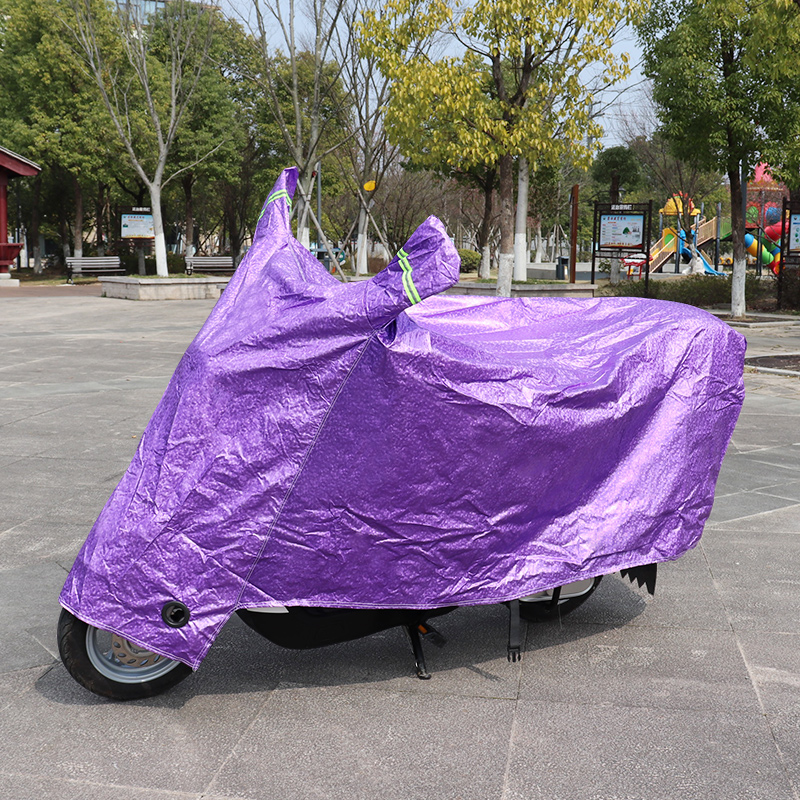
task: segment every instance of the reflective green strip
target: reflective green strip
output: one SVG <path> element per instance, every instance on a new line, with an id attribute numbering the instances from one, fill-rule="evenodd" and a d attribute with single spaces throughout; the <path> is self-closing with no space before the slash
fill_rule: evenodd
<path id="1" fill-rule="evenodd" d="M 403 283 L 404 289 L 411 303 L 414 304 L 421 302 L 420 296 L 414 284 L 412 277 L 412 268 L 410 264 L 408 254 L 401 248 L 398 253 L 398 257 L 399 263 L 403 272 Z"/>
<path id="2" fill-rule="evenodd" d="M 268 197 L 266 204 L 259 217 L 259 221 L 266 210 L 266 206 L 277 200 L 281 198 L 285 198 L 288 205 L 290 211 L 291 209 L 291 199 L 287 190 L 282 189 L 275 192 Z"/>

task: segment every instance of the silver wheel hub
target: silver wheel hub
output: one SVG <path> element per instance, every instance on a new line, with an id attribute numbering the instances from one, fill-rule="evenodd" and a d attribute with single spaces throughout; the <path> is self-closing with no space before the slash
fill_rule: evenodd
<path id="1" fill-rule="evenodd" d="M 89 659 L 94 667 L 105 677 L 116 682 L 131 684 L 147 682 L 163 676 L 175 668 L 180 663 L 143 648 L 118 635 L 88 625 L 86 636 L 86 648 Z"/>

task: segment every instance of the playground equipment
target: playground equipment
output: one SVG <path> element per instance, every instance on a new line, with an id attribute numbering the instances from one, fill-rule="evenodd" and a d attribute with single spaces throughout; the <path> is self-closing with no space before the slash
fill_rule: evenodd
<path id="1" fill-rule="evenodd" d="M 661 239 L 651 252 L 650 274 L 659 270 L 674 259 L 677 241 L 681 244 L 681 257 L 687 263 L 691 258 L 691 250 L 685 245 L 685 233 L 672 227 L 663 228 Z M 706 274 L 717 275 L 722 275 L 723 273 L 715 269 L 710 260 L 700 249 L 702 245 L 714 241 L 717 236 L 717 227 L 720 221 L 715 217 L 696 226 L 692 233 L 694 240 Z"/>
<path id="2" fill-rule="evenodd" d="M 703 266 L 704 273 L 717 276 L 725 274 L 712 267 L 711 260 L 699 249 L 703 244 L 713 241 L 723 233 L 720 219 L 715 217 L 704 222 L 698 222 L 702 211 L 695 206 L 691 198 L 680 192 L 671 196 L 660 210 L 661 217 L 682 217 L 685 213 L 695 220 L 692 232 L 692 239 L 696 246 L 697 252 Z M 680 246 L 680 255 L 685 264 L 691 260 L 692 252 L 686 244 L 686 233 L 682 230 L 678 231 L 677 226 L 663 228 L 660 241 L 651 251 L 650 273 L 660 270 L 675 257 L 676 247 Z"/>
<path id="3" fill-rule="evenodd" d="M 691 231 L 691 240 L 695 247 L 697 255 L 703 265 L 704 273 L 716 276 L 723 276 L 724 273 L 715 269 L 696 245 L 695 242 L 696 238 L 695 231 Z M 686 231 L 682 230 L 678 234 L 678 240 L 680 244 L 680 255 L 685 264 L 692 261 L 692 250 L 687 246 L 686 239 Z"/>
<path id="4" fill-rule="evenodd" d="M 783 228 L 781 213 L 783 198 L 788 195 L 786 187 L 774 179 L 767 164 L 762 162 L 755 167 L 753 179 L 746 185 L 747 199 L 745 216 L 746 226 L 749 231 L 745 236 L 744 242 L 746 251 L 756 262 L 759 267 L 768 266 L 776 276 L 780 268 L 780 245 Z"/>
<path id="5" fill-rule="evenodd" d="M 780 242 L 781 232 L 780 233 L 781 224 L 775 226 L 771 226 L 771 229 L 778 228 L 777 236 L 775 236 L 776 241 L 768 234 L 764 231 L 757 230 L 756 235 L 749 233 L 745 234 L 744 241 L 746 251 L 749 255 L 758 260 L 760 258 L 762 265 L 770 267 L 774 274 L 778 275 L 780 260 L 780 248 L 777 242 Z"/>

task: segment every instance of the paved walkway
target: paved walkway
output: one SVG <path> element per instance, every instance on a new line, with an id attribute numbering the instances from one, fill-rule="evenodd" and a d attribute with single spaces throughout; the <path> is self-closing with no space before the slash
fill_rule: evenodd
<path id="1" fill-rule="evenodd" d="M 140 435 L 182 353 L 211 308 L 211 302 L 136 303 L 75 295 L 0 298 L 0 799 L 83 800 L 116 797 L 132 800 L 230 800 L 234 798 L 385 800 L 799 800 L 800 788 L 800 378 L 748 373 L 746 403 L 720 478 L 714 511 L 698 548 L 659 571 L 658 593 L 650 600 L 616 575 L 606 578 L 593 599 L 562 623 L 528 628 L 523 662 L 510 665 L 505 658 L 505 612 L 497 607 L 462 609 L 438 623 L 450 641 L 442 651 L 428 647 L 432 681 L 415 680 L 407 646 L 397 630 L 345 645 L 307 652 L 280 651 L 232 619 L 199 671 L 166 695 L 147 701 L 116 705 L 89 694 L 72 681 L 57 659 L 55 636 L 59 591 L 75 553 L 134 452 Z M 745 331 L 752 354 L 800 352 L 800 328 Z"/>

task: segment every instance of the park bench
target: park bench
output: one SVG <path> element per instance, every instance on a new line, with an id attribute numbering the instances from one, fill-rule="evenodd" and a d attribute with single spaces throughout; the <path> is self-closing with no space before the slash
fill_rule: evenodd
<path id="1" fill-rule="evenodd" d="M 233 273 L 235 269 L 233 258 L 230 256 L 191 256 L 185 258 L 186 268 L 186 274 L 190 275 L 196 272 L 204 273 L 215 272 L 226 272 Z"/>
<path id="2" fill-rule="evenodd" d="M 95 256 L 91 257 L 69 257 L 66 259 L 67 267 L 68 283 L 73 283 L 73 277 L 76 275 L 92 275 L 123 274 L 125 270 L 120 263 L 120 258 L 117 256 Z"/>

